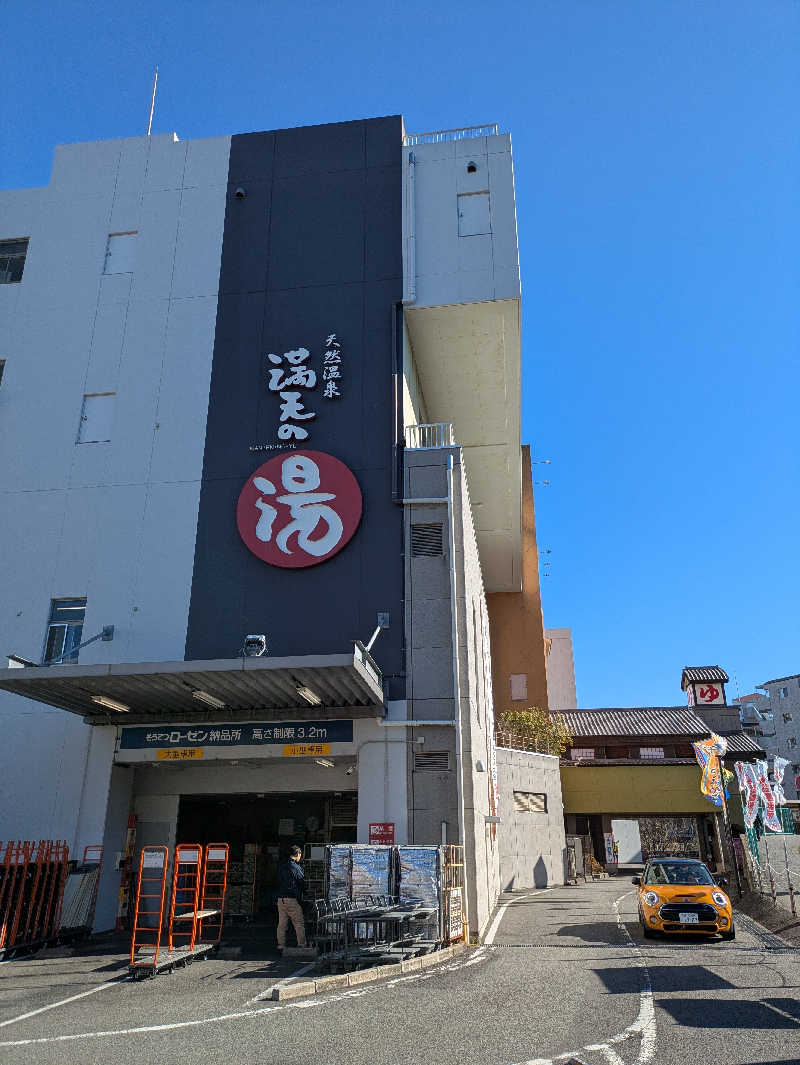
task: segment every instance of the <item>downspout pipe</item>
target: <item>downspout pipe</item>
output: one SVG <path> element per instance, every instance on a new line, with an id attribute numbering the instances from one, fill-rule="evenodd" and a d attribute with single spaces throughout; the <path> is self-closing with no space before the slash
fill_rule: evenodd
<path id="1" fill-rule="evenodd" d="M 454 697 L 454 714 L 456 733 L 456 763 L 458 822 L 458 844 L 465 848 L 464 859 L 466 864 L 464 800 L 463 787 L 463 742 L 461 722 L 460 683 L 457 614 L 454 505 L 453 497 L 454 464 L 452 452 L 447 457 L 447 490 L 451 599 L 451 626 L 452 662 Z"/>

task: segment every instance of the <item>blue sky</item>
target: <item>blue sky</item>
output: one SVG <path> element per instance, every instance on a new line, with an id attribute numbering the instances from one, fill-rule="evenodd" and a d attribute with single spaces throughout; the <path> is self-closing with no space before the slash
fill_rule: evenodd
<path id="1" fill-rule="evenodd" d="M 0 186 L 46 185 L 54 144 L 141 134 L 145 128 L 153 66 L 161 67 L 154 132 L 176 131 L 184 139 L 401 112 L 410 132 L 498 121 L 513 137 L 523 290 L 523 439 L 553 465 L 534 467 L 552 485 L 536 489 L 540 547 L 551 549 L 552 575 L 543 580 L 546 624 L 572 627 L 581 706 L 680 704 L 679 672 L 684 664 L 720 664 L 738 679 L 742 694 L 767 679 L 800 671 L 798 435 L 800 318 L 798 174 L 800 170 L 800 4 L 791 0 L 570 0 L 450 4 L 394 3 L 151 3 L 29 3 L 0 5 L 0 31 L 6 42 L 0 125 Z"/>

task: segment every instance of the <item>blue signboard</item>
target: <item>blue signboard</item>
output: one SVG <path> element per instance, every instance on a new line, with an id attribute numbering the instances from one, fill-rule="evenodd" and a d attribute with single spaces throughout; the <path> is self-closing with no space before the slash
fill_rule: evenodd
<path id="1" fill-rule="evenodd" d="M 353 739 L 353 720 L 309 721 L 300 721 L 235 724 L 221 725 L 217 724 L 161 725 L 150 727 L 123 727 L 119 746 L 121 750 L 140 750 L 176 747 L 204 747 L 221 748 L 235 746 L 262 746 L 305 743 L 351 743 Z"/>

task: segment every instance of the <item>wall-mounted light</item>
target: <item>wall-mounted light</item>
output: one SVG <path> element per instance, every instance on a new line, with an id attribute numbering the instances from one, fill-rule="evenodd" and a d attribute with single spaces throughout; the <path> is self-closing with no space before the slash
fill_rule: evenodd
<path id="1" fill-rule="evenodd" d="M 335 767 L 335 763 L 331 760 L 324 758 L 318 758 L 314 760 L 318 765 L 330 768 Z"/>
<path id="2" fill-rule="evenodd" d="M 295 689 L 298 695 L 308 703 L 313 706 L 318 706 L 322 704 L 322 699 L 312 690 L 305 685 L 297 684 Z"/>
<path id="3" fill-rule="evenodd" d="M 120 712 L 127 712 L 130 710 L 130 706 L 104 696 L 92 696 L 90 700 L 109 709 L 110 709 Z"/>
<path id="4" fill-rule="evenodd" d="M 193 698 L 215 709 L 219 710 L 224 708 L 226 704 L 221 700 L 202 690 L 195 690 L 191 692 Z"/>

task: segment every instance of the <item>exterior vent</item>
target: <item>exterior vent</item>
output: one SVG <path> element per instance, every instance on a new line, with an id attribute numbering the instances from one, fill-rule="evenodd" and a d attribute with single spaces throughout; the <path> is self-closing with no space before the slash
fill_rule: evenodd
<path id="1" fill-rule="evenodd" d="M 331 805 L 331 826 L 344 827 L 357 825 L 357 793 L 355 793 L 334 798 Z"/>
<path id="2" fill-rule="evenodd" d="M 530 793 L 514 791 L 514 804 L 516 812 L 525 813 L 547 813 L 547 797 L 545 793 Z"/>
<path id="3" fill-rule="evenodd" d="M 443 523 L 438 523 L 411 524 L 411 550 L 412 556 L 417 557 L 423 556 L 434 557 L 443 555 Z"/>
<path id="4" fill-rule="evenodd" d="M 449 771 L 450 767 L 450 757 L 448 751 L 414 751 L 414 772 L 438 772 Z"/>

